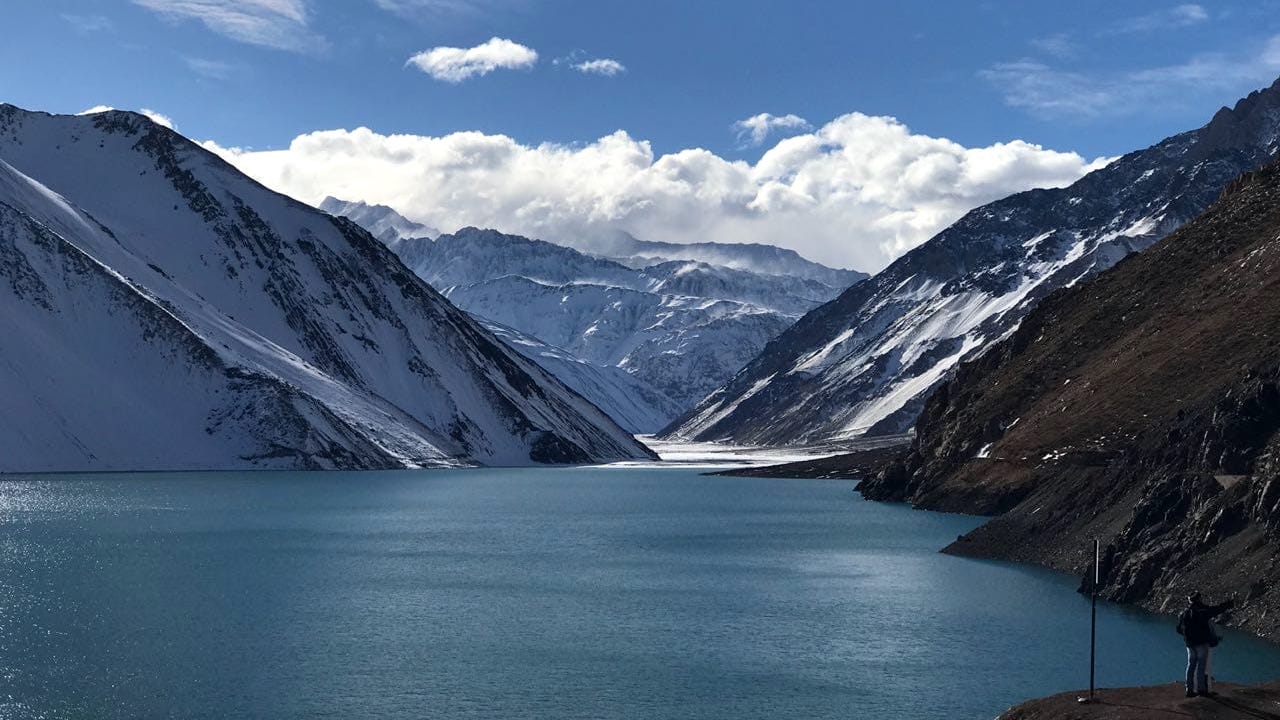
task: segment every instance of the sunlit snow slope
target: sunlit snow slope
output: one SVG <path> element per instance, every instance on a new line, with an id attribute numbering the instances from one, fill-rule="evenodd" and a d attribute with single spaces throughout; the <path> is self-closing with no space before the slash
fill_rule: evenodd
<path id="1" fill-rule="evenodd" d="M 267 190 L 179 135 L 136 114 L 112 112 L 88 116 L 50 116 L 0 104 L 0 353 L 0 471 L 231 468 L 380 468 L 430 465 L 563 463 L 650 457 L 650 453 L 604 413 L 495 338 L 406 269 L 392 252 L 352 222 L 340 220 Z"/>

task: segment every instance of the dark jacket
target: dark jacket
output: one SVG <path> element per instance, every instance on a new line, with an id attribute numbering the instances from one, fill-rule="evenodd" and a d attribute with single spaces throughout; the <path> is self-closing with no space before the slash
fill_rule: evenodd
<path id="1" fill-rule="evenodd" d="M 1202 603 L 1194 603 L 1188 606 L 1181 614 L 1177 628 L 1178 633 L 1183 635 L 1187 647 L 1193 647 L 1210 644 L 1214 637 L 1211 622 L 1213 618 L 1232 607 L 1235 603 L 1230 600 L 1219 605 L 1209 606 Z"/>

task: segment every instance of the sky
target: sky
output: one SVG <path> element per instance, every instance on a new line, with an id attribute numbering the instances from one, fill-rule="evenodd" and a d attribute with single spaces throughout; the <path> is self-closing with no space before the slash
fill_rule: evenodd
<path id="1" fill-rule="evenodd" d="M 828 264 L 875 271 L 974 207 L 1025 188 L 1066 185 L 1107 159 L 1204 124 L 1216 109 L 1280 77 L 1280 2 L 1060 2 L 660 0 L 5 0 L 8 32 L 0 46 L 0 101 L 51 112 L 74 113 L 100 107 L 146 110 L 272 187 L 314 204 L 326 195 L 388 204 L 415 220 L 449 231 L 465 225 L 489 226 L 555 241 L 617 228 L 657 241 L 773 242 Z"/>

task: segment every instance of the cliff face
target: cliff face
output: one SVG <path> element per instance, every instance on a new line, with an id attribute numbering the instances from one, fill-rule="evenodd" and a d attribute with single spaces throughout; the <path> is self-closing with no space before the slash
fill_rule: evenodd
<path id="1" fill-rule="evenodd" d="M 1132 256 L 1104 274 L 1046 298 L 1013 335 L 966 365 L 926 403 L 911 451 L 860 487 L 869 499 L 906 501 L 925 508 L 999 515 L 994 520 L 953 544 L 948 551 L 1033 562 L 1080 573 L 1088 566 L 1093 536 L 1104 540 L 1104 596 L 1166 610 L 1193 586 L 1213 595 L 1239 591 L 1241 603 L 1233 622 L 1264 635 L 1280 638 L 1280 594 L 1273 588 L 1280 550 L 1280 163 L 1234 181 L 1209 211 L 1145 253 Z"/>

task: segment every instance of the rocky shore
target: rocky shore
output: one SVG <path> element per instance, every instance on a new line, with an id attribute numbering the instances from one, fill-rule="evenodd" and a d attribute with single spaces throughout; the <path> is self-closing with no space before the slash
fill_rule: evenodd
<path id="1" fill-rule="evenodd" d="M 1158 686 L 1098 690 L 1092 703 L 1082 704 L 1077 700 L 1088 691 L 1074 691 L 1023 703 L 998 716 L 997 720 L 1150 720 L 1158 718 L 1187 718 L 1191 720 L 1280 720 L 1280 682 L 1256 686 L 1219 685 L 1216 697 L 1185 698 L 1181 684 L 1171 683 Z"/>

